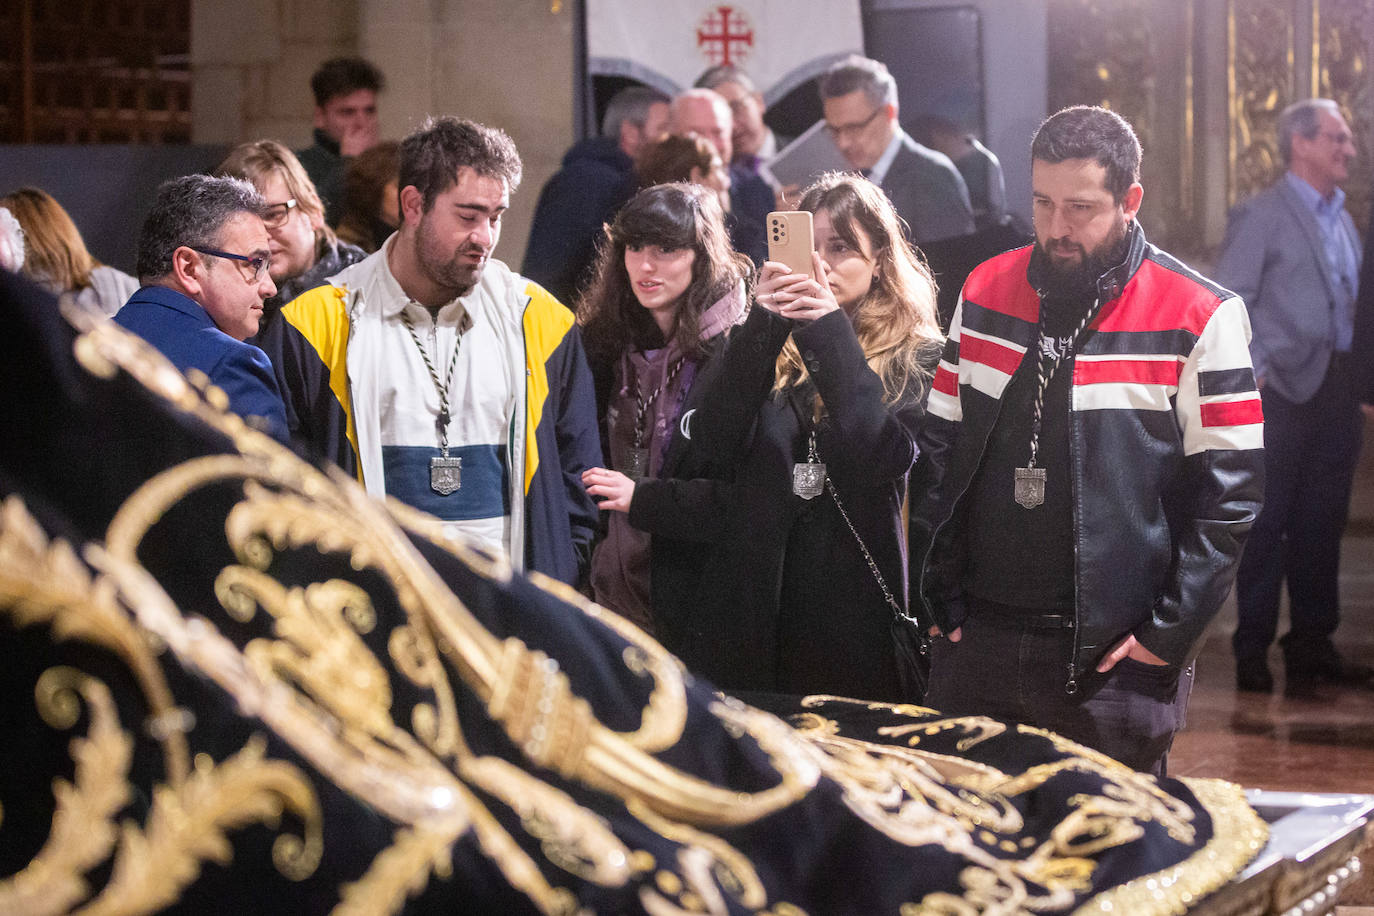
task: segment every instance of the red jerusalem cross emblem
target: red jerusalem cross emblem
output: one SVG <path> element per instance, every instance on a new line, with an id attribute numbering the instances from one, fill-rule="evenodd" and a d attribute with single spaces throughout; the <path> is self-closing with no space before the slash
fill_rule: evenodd
<path id="1" fill-rule="evenodd" d="M 711 65 L 726 64 L 740 65 L 747 59 L 754 43 L 754 30 L 748 17 L 741 9 L 728 5 L 719 5 L 709 9 L 697 27 L 697 44 Z"/>

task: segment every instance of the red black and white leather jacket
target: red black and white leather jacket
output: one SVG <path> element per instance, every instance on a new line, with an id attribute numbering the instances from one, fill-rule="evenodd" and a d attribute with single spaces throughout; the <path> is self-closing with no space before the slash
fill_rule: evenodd
<path id="1" fill-rule="evenodd" d="M 1072 355 L 1069 415 L 1075 566 L 1074 649 L 1065 688 L 1074 693 L 1078 676 L 1128 634 L 1171 665 L 1184 666 L 1230 589 L 1245 539 L 1261 505 L 1263 486 L 1263 419 L 1249 352 L 1250 324 L 1242 301 L 1147 242 L 1135 225 L 1125 260 L 1097 280 L 1101 309 Z M 912 524 L 917 610 L 947 633 L 963 621 L 962 499 L 979 467 L 1007 385 L 1026 357 L 1035 360 L 1040 304 L 1032 270 L 1031 246 L 995 257 L 976 268 L 965 284 L 933 384 L 921 437 L 921 467 L 917 479 L 927 490 Z"/>

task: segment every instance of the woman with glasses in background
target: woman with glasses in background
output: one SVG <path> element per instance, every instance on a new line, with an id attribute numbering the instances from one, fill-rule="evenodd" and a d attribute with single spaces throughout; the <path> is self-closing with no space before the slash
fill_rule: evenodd
<path id="1" fill-rule="evenodd" d="M 273 350 L 263 343 L 271 334 L 280 308 L 304 292 L 322 284 L 330 277 L 367 255 L 359 247 L 340 241 L 324 221 L 324 208 L 313 184 L 293 152 L 274 140 L 259 140 L 234 147 L 213 174 L 246 179 L 262 194 L 268 205 L 263 218 L 269 234 L 271 255 L 270 274 L 278 293 L 265 304 L 265 313 L 257 342 L 272 355 Z"/>

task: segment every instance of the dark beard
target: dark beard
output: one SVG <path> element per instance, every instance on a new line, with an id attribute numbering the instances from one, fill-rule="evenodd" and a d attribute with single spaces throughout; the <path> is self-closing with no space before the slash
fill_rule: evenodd
<path id="1" fill-rule="evenodd" d="M 1061 267 L 1047 254 L 1037 238 L 1035 252 L 1042 266 L 1043 291 L 1051 298 L 1072 300 L 1096 296 L 1098 279 L 1109 270 L 1124 261 L 1128 244 L 1129 232 L 1125 225 L 1099 246 L 1086 254 L 1077 264 L 1069 267 Z"/>
<path id="2" fill-rule="evenodd" d="M 416 257 L 421 270 L 429 281 L 442 290 L 448 301 L 465 296 L 477 285 L 486 262 L 474 267 L 457 263 L 459 256 L 470 253 L 481 254 L 482 250 L 473 246 L 465 246 L 457 251 L 445 249 L 433 236 L 428 224 L 422 219 L 415 243 Z"/>

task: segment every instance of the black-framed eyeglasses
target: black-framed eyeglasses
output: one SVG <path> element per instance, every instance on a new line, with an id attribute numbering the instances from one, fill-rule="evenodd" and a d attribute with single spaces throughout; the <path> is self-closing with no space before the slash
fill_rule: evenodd
<path id="1" fill-rule="evenodd" d="M 268 205 L 262 213 L 262 217 L 266 228 L 271 229 L 280 228 L 287 220 L 292 210 L 298 206 L 298 202 L 294 197 L 284 202 Z"/>
<path id="2" fill-rule="evenodd" d="M 824 129 L 833 138 L 837 140 L 845 136 L 855 136 L 872 122 L 878 115 L 886 109 L 887 105 L 880 105 L 866 118 L 860 122 L 842 125 L 832 125 L 827 122 Z"/>
<path id="3" fill-rule="evenodd" d="M 243 255 L 204 247 L 188 246 L 192 250 L 204 255 L 237 261 L 248 265 L 253 271 L 252 278 L 253 282 L 260 282 L 267 276 L 270 263 L 270 255 L 259 254 L 251 255 Z"/>

